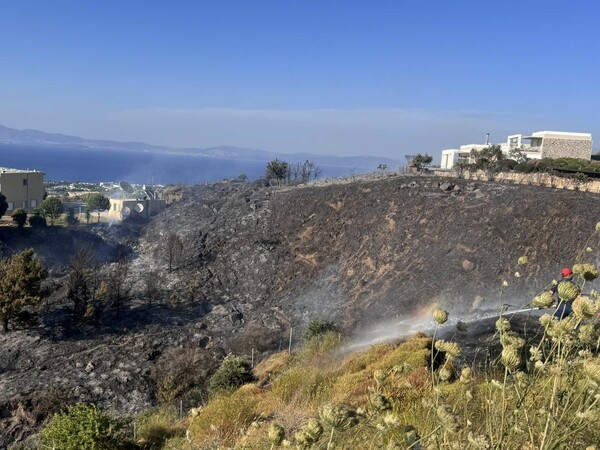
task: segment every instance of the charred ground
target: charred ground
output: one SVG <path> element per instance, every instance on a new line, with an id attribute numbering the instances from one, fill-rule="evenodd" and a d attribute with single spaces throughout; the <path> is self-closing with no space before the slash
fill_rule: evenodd
<path id="1" fill-rule="evenodd" d="M 7 252 L 32 245 L 50 266 L 56 288 L 51 301 L 43 307 L 43 323 L 37 328 L 18 330 L 0 336 L 0 436 L 0 447 L 32 431 L 61 401 L 95 401 L 124 413 L 134 413 L 174 395 L 164 392 L 165 377 L 187 364 L 195 368 L 198 376 L 185 382 L 198 386 L 226 352 L 257 356 L 286 346 L 291 326 L 297 339 L 308 320 L 320 318 L 336 321 L 348 333 L 384 319 L 404 316 L 437 302 L 458 314 L 486 304 L 496 305 L 501 280 L 512 277 L 517 256 L 527 255 L 531 264 L 503 294 L 515 303 L 524 302 L 554 279 L 561 266 L 572 263 L 600 216 L 597 195 L 532 187 L 454 180 L 448 185 L 438 178 L 403 176 L 292 188 L 264 188 L 250 185 L 193 187 L 151 223 L 90 230 L 46 230 L 47 236 L 0 235 Z M 82 245 L 93 246 L 107 263 L 122 254 L 130 258 L 130 291 L 126 309 L 118 319 L 110 314 L 97 326 L 68 326 L 68 305 L 61 301 L 61 281 L 71 255 Z M 184 246 L 171 274 L 167 271 L 163 243 L 175 232 Z M 160 294 L 151 306 L 145 296 L 144 278 L 149 272 L 160 278 Z"/>

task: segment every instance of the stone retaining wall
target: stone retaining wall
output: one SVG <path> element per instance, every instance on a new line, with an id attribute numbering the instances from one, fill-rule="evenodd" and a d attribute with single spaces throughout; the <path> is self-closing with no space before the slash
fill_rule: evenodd
<path id="1" fill-rule="evenodd" d="M 506 182 L 516 184 L 551 187 L 557 189 L 576 190 L 594 193 L 600 193 L 600 180 L 592 180 L 584 182 L 545 173 L 511 173 L 505 172 L 496 174 L 491 181 L 486 173 L 481 171 L 475 172 L 464 171 L 462 178 L 464 179 L 484 181 Z M 453 176 L 450 172 L 436 171 L 434 175 L 444 177 Z"/>

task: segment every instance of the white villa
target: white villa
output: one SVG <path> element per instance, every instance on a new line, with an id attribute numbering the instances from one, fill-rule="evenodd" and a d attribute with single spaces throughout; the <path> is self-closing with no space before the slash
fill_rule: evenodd
<path id="1" fill-rule="evenodd" d="M 512 150 L 518 148 L 523 151 L 528 159 L 555 158 L 560 158 L 564 157 L 590 160 L 592 152 L 592 135 L 589 133 L 582 133 L 551 131 L 533 132 L 530 136 L 523 136 L 522 134 L 510 135 L 504 143 L 499 144 L 503 152 L 507 154 Z M 446 149 L 442 151 L 440 168 L 445 169 L 451 169 L 455 163 L 462 159 L 469 160 L 472 149 L 479 151 L 491 145 L 481 144 L 461 145 L 459 149 Z M 530 141 L 526 144 L 522 141 Z"/>

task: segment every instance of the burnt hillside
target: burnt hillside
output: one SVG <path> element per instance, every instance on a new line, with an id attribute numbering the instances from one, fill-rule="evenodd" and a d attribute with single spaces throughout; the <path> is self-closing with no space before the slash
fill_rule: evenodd
<path id="1" fill-rule="evenodd" d="M 514 304 L 524 303 L 556 277 L 563 265 L 571 264 L 580 249 L 589 246 L 594 250 L 583 254 L 588 261 L 597 262 L 598 235 L 586 242 L 600 217 L 597 195 L 570 191 L 456 180 L 450 185 L 435 177 L 401 176 L 289 188 L 266 188 L 249 185 L 218 185 L 187 188 L 182 198 L 147 225 L 95 228 L 88 237 L 85 230 L 47 230 L 48 237 L 0 234 L 6 248 L 16 250 L 32 244 L 49 265 L 63 266 L 80 245 L 93 246 L 102 256 L 125 253 L 131 260 L 128 278 L 131 288 L 125 311 L 117 318 L 110 309 L 100 325 L 68 327 L 69 304 L 65 303 L 63 270 L 55 270 L 56 293 L 40 307 L 41 325 L 0 335 L 0 448 L 38 428 L 45 418 L 66 402 L 92 401 L 123 414 L 133 414 L 158 403 L 165 386 L 201 387 L 221 358 L 229 351 L 260 359 L 271 351 L 287 347 L 290 327 L 294 327 L 293 343 L 299 343 L 304 325 L 311 319 L 324 318 L 340 323 L 346 332 L 405 315 L 437 301 L 459 316 L 481 305 L 497 306 L 502 279 L 511 280 L 503 299 Z M 183 252 L 169 274 L 163 248 L 171 232 L 182 238 Z M 144 284 L 149 275 L 160 281 L 160 296 L 149 305 Z M 516 280 L 513 275 L 517 257 L 527 254 L 530 263 Z M 186 408 L 197 404 L 199 396 L 184 402 Z"/>
<path id="2" fill-rule="evenodd" d="M 351 327 L 362 321 L 400 315 L 435 301 L 455 310 L 466 310 L 483 302 L 496 302 L 502 279 L 512 277 L 518 256 L 527 255 L 531 263 L 503 294 L 515 301 L 527 299 L 557 276 L 561 267 L 572 263 L 600 218 L 598 196 L 585 193 L 491 183 L 473 183 L 459 180 L 451 191 L 441 189 L 437 178 L 394 177 L 381 180 L 298 188 L 263 190 L 248 188 L 219 197 L 213 192 L 193 192 L 148 226 L 141 245 L 142 259 L 154 254 L 160 239 L 172 230 L 182 236 L 187 252 L 187 261 L 182 273 L 197 285 L 198 294 L 212 304 L 222 304 L 243 314 L 246 321 L 273 320 L 273 308 L 295 325 L 313 318 L 324 317 Z M 586 253 L 586 258 L 596 259 L 595 253 Z"/>

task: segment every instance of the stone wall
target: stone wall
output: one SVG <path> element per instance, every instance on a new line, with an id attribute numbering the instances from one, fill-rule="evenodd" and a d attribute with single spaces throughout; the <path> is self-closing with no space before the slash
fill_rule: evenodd
<path id="1" fill-rule="evenodd" d="M 594 193 L 600 193 L 600 180 L 594 179 L 583 182 L 546 173 L 531 173 L 527 174 L 521 173 L 500 173 L 495 175 L 493 180 L 489 179 L 485 172 L 480 171 L 476 172 L 472 172 L 464 171 L 462 178 L 465 179 L 484 181 L 492 181 L 526 185 L 551 187 L 557 189 L 576 190 Z M 448 177 L 451 172 L 443 171 L 434 172 L 436 176 Z"/>
<path id="2" fill-rule="evenodd" d="M 547 137 L 543 139 L 543 142 L 541 150 L 542 154 L 542 158 L 578 158 L 587 160 L 591 160 L 592 148 L 592 140 L 560 139 Z"/>

